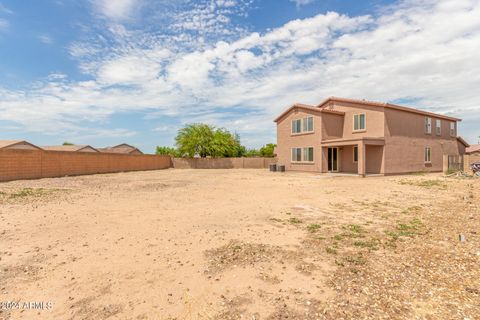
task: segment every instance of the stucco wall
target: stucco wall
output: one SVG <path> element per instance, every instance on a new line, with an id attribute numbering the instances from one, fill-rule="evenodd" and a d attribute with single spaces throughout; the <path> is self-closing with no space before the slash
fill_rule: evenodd
<path id="1" fill-rule="evenodd" d="M 177 169 L 233 169 L 244 168 L 257 169 L 268 168 L 270 164 L 278 162 L 276 158 L 173 158 L 173 167 Z"/>
<path id="2" fill-rule="evenodd" d="M 384 146 L 380 146 L 366 145 L 366 173 L 369 174 L 377 174 L 384 173 L 384 167 L 383 156 Z"/>
<path id="3" fill-rule="evenodd" d="M 286 170 L 315 171 L 321 171 L 322 158 L 320 144 L 322 125 L 320 112 L 305 110 L 295 109 L 277 122 L 277 150 L 278 164 L 286 166 Z M 314 147 L 314 163 L 291 163 L 291 148 L 298 148 L 310 147 Z M 306 134 L 292 134 L 291 129 L 292 120 L 304 118 L 308 116 L 313 116 L 314 120 L 314 132 Z"/>
<path id="4" fill-rule="evenodd" d="M 358 162 L 354 162 L 353 159 L 353 146 L 345 146 L 340 148 L 340 166 L 339 170 L 342 172 L 351 173 L 358 173 Z"/>
<path id="5" fill-rule="evenodd" d="M 440 136 L 435 133 L 435 118 L 432 118 L 432 134 L 424 134 L 424 126 L 425 116 L 393 109 L 386 108 L 385 113 L 385 174 L 404 173 L 422 171 L 442 171 L 443 167 L 443 155 L 459 155 L 459 149 L 456 137 L 450 137 L 449 126 L 448 121 L 442 119 L 442 131 Z M 425 147 L 431 147 L 431 164 L 424 163 L 424 157 Z"/>
<path id="6" fill-rule="evenodd" d="M 342 137 L 344 125 L 344 116 L 330 113 L 321 113 L 322 123 L 322 140 L 337 139 Z"/>
<path id="7" fill-rule="evenodd" d="M 6 181 L 22 179 L 29 179 L 51 177 L 59 177 L 69 175 L 77 175 L 131 171 L 164 169 L 171 167 L 171 161 L 170 156 L 109 154 L 101 153 L 33 150 L 20 150 L 6 149 L 0 151 L 0 181 Z"/>
<path id="8" fill-rule="evenodd" d="M 367 137 L 384 137 L 384 118 L 383 107 L 365 106 L 360 106 L 349 103 L 342 103 L 336 102 L 333 106 L 333 110 L 345 112 L 342 138 L 349 139 Z M 354 115 L 364 113 L 366 116 L 366 131 L 353 132 L 353 127 Z"/>

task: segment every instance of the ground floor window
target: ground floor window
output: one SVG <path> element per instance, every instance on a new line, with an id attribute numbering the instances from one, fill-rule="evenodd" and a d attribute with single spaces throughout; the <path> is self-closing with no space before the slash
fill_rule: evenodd
<path id="1" fill-rule="evenodd" d="M 314 160 L 314 148 L 312 147 L 307 147 L 305 148 L 292 148 L 292 162 L 313 162 Z"/>
<path id="2" fill-rule="evenodd" d="M 301 150 L 303 149 L 299 148 L 292 148 L 292 161 L 298 162 L 301 161 Z"/>
<path id="3" fill-rule="evenodd" d="M 431 148 L 429 147 L 425 147 L 424 155 L 424 159 L 425 163 L 431 163 Z"/>
<path id="4" fill-rule="evenodd" d="M 353 162 L 358 162 L 358 146 L 354 146 L 353 149 Z"/>

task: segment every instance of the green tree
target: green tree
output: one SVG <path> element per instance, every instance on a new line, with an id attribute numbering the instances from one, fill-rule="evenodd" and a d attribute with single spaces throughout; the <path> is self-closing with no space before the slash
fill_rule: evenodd
<path id="1" fill-rule="evenodd" d="M 269 143 L 260 148 L 259 152 L 262 157 L 274 157 L 274 149 L 276 146 L 276 144 L 270 143 Z"/>
<path id="2" fill-rule="evenodd" d="M 239 134 L 234 134 L 223 128 L 216 128 L 207 124 L 197 123 L 195 124 L 189 124 L 179 130 L 175 139 L 178 152 L 182 156 L 192 157 L 197 155 L 201 157 L 205 157 L 209 156 L 214 157 L 240 157 L 244 155 L 246 151 L 245 147 L 241 145 Z"/>
<path id="3" fill-rule="evenodd" d="M 246 151 L 243 156 L 248 157 L 259 157 L 260 155 L 260 154 L 259 150 L 255 149 L 250 149 L 246 150 Z"/>
<path id="4" fill-rule="evenodd" d="M 214 128 L 206 124 L 196 123 L 198 124 L 188 124 L 183 128 L 179 130 L 177 135 L 175 139 L 177 148 L 181 156 L 186 156 L 193 157 L 196 155 L 203 157 L 209 156 L 211 151 L 211 143 L 213 139 L 214 133 Z"/>
<path id="5" fill-rule="evenodd" d="M 168 155 L 174 157 L 179 157 L 180 155 L 179 151 L 175 148 L 171 147 L 163 147 L 157 146 L 156 149 L 156 154 L 159 155 Z"/>
<path id="6" fill-rule="evenodd" d="M 75 145 L 73 143 L 66 141 L 62 143 L 64 144 L 62 145 L 66 146 Z"/>

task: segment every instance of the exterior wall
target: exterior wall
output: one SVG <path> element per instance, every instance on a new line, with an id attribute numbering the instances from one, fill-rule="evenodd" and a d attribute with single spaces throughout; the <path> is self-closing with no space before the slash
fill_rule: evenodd
<path id="1" fill-rule="evenodd" d="M 383 137 L 385 134 L 385 125 L 384 108 L 380 107 L 357 105 L 350 103 L 334 103 L 333 108 L 325 107 L 337 111 L 341 111 L 345 113 L 344 117 L 343 130 L 341 138 L 346 139 L 356 139 L 366 137 Z M 366 116 L 366 130 L 362 131 L 353 131 L 354 114 L 362 114 L 363 112 Z M 324 137 L 323 140 L 329 139 L 328 137 Z"/>
<path id="2" fill-rule="evenodd" d="M 288 170 L 309 171 L 321 171 L 322 167 L 322 151 L 320 145 L 322 129 L 322 124 L 321 117 L 324 115 L 319 112 L 299 109 L 294 109 L 289 113 L 277 122 L 277 145 L 278 165 L 285 165 L 287 172 Z M 291 149 L 296 147 L 300 148 L 309 147 L 314 147 L 314 161 L 311 163 L 291 163 Z M 314 123 L 314 129 L 313 133 L 299 134 L 292 134 L 292 120 L 304 118 L 312 115 Z"/>
<path id="3" fill-rule="evenodd" d="M 353 159 L 353 150 L 354 146 L 343 146 L 345 147 L 340 147 L 339 151 L 340 163 L 339 171 L 341 172 L 350 173 L 358 173 L 358 162 L 354 162 Z"/>
<path id="4" fill-rule="evenodd" d="M 344 115 L 338 115 L 330 113 L 321 113 L 322 125 L 322 140 L 337 139 L 342 138 L 344 130 Z"/>
<path id="5" fill-rule="evenodd" d="M 177 169 L 237 169 L 242 168 L 259 169 L 268 168 L 270 164 L 276 163 L 278 159 L 274 158 L 173 158 L 173 167 Z"/>
<path id="6" fill-rule="evenodd" d="M 440 136 L 436 135 L 435 124 L 436 118 L 432 117 L 432 134 L 424 134 L 424 126 L 425 116 L 408 112 L 385 108 L 385 174 L 393 174 L 424 171 L 433 171 L 440 172 L 443 168 L 443 155 L 459 155 L 460 153 L 456 137 L 451 137 L 449 130 L 449 121 L 441 119 L 441 126 L 442 130 Z M 431 147 L 431 164 L 424 163 L 424 153 L 425 147 Z"/>
<path id="7" fill-rule="evenodd" d="M 369 174 L 383 174 L 384 172 L 384 146 L 380 146 L 366 145 L 366 173 Z"/>
<path id="8" fill-rule="evenodd" d="M 75 152 L 32 150 L 12 150 L 6 149 L 0 151 L 0 181 L 6 181 L 22 179 L 30 179 L 52 177 L 59 177 L 69 175 L 78 175 L 129 171 L 152 170 L 163 169 L 171 167 L 171 160 L 169 156 L 146 155 L 139 156 L 135 155 L 108 154 L 85 152 Z"/>

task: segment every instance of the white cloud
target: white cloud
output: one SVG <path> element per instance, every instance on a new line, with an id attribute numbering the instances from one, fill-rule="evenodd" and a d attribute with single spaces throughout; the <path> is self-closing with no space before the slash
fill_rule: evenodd
<path id="1" fill-rule="evenodd" d="M 383 101 L 414 101 L 406 104 L 438 112 L 454 114 L 466 118 L 460 129 L 471 142 L 478 135 L 480 70 L 480 3 L 475 0 L 449 0 L 416 2 L 408 0 L 387 9 L 376 16 L 349 17 L 335 13 L 321 14 L 311 18 L 291 21 L 283 26 L 264 33 L 250 33 L 233 40 L 212 43 L 207 41 L 195 48 L 191 44 L 183 45 L 182 32 L 163 37 L 147 33 L 139 34 L 127 29 L 117 29 L 110 34 L 115 37 L 116 47 L 103 47 L 97 43 L 76 43 L 69 48 L 71 52 L 93 79 L 76 83 L 64 77 L 52 77 L 26 91 L 0 90 L 0 119 L 24 126 L 25 130 L 53 132 L 83 131 L 77 121 L 89 121 L 93 127 L 99 126 L 118 112 L 144 112 L 150 117 L 176 117 L 180 123 L 203 121 L 237 131 L 251 143 L 272 141 L 276 135 L 272 119 L 293 102 L 316 103 L 331 95 Z M 210 2 L 217 8 L 231 8 L 226 1 Z M 201 18 L 199 27 L 210 20 Z M 221 30 L 228 28 L 228 24 L 221 24 Z"/>
<path id="2" fill-rule="evenodd" d="M 44 34 L 37 36 L 37 39 L 41 42 L 45 44 L 52 44 L 53 42 L 53 40 L 51 36 Z"/>
<path id="3" fill-rule="evenodd" d="M 96 10 L 101 14 L 106 17 L 115 21 L 119 21 L 131 19 L 133 14 L 139 9 L 140 5 L 140 0 L 92 0 Z"/>
<path id="4" fill-rule="evenodd" d="M 0 31 L 4 31 L 8 29 L 9 25 L 9 22 L 5 19 L 1 19 L 0 17 Z"/>
<path id="5" fill-rule="evenodd" d="M 0 13 L 9 14 L 13 14 L 13 11 L 6 7 L 0 3 Z"/>
<path id="6" fill-rule="evenodd" d="M 290 0 L 291 2 L 295 2 L 297 6 L 298 7 L 309 4 L 313 3 L 316 0 Z"/>

